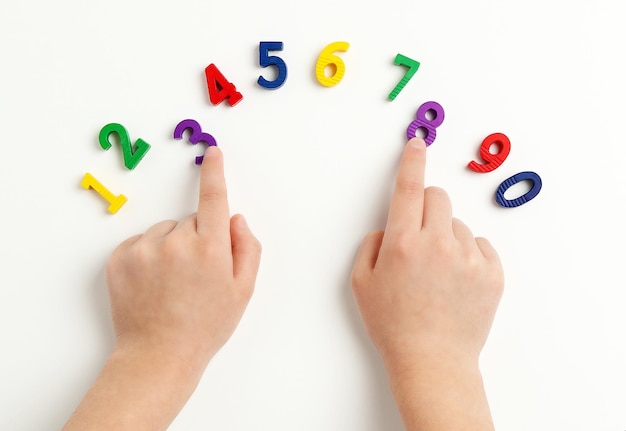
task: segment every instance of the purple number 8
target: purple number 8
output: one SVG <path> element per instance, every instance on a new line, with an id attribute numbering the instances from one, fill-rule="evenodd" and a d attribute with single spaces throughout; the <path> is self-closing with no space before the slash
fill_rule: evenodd
<path id="1" fill-rule="evenodd" d="M 445 113 L 443 108 L 438 102 L 430 101 L 421 105 L 418 109 L 416 115 L 416 120 L 411 122 L 407 129 L 407 140 L 416 137 L 416 130 L 421 128 L 427 131 L 424 140 L 427 146 L 431 145 L 435 141 L 436 135 L 436 128 L 440 126 L 443 122 L 445 117 Z M 425 116 L 429 111 L 434 111 L 434 119 L 429 119 Z"/>

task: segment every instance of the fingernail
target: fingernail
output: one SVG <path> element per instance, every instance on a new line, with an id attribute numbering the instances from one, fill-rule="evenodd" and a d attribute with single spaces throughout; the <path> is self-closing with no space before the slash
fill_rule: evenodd
<path id="1" fill-rule="evenodd" d="M 213 157 L 217 155 L 218 153 L 218 151 L 217 146 L 213 145 L 212 145 L 208 147 L 205 153 L 205 156 L 209 157 Z"/>
<path id="2" fill-rule="evenodd" d="M 418 148 L 425 148 L 426 146 L 425 142 L 423 139 L 415 137 L 409 140 L 409 144 L 413 147 Z"/>
<path id="3" fill-rule="evenodd" d="M 239 215 L 237 219 L 237 224 L 240 229 L 247 229 L 248 227 L 247 221 L 243 215 Z"/>

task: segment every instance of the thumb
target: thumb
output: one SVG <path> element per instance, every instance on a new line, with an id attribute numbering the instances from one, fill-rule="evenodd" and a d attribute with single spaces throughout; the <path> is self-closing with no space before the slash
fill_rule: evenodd
<path id="1" fill-rule="evenodd" d="M 261 244 L 251 231 L 247 224 L 243 215 L 237 214 L 231 218 L 230 225 L 231 238 L 233 262 L 233 272 L 234 278 L 242 283 L 244 287 L 252 292 L 254 287 L 258 270 L 260 264 L 261 250 Z"/>
<path id="2" fill-rule="evenodd" d="M 367 280 L 375 266 L 379 255 L 379 251 L 383 240 L 384 232 L 382 231 L 372 231 L 363 240 L 356 257 L 351 277 L 353 290 L 354 289 L 358 290 L 366 279 Z"/>

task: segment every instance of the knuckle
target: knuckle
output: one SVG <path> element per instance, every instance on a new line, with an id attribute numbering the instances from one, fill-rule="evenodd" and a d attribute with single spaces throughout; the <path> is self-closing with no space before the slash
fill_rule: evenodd
<path id="1" fill-rule="evenodd" d="M 449 241 L 439 241 L 439 245 L 437 247 L 437 251 L 443 262 L 444 261 L 451 262 L 455 262 L 458 258 L 458 253 L 456 247 Z"/>
<path id="2" fill-rule="evenodd" d="M 120 260 L 119 256 L 120 252 L 117 250 L 111 254 L 106 264 L 106 273 L 110 275 L 117 273 L 119 269 L 120 265 Z"/>
<path id="3" fill-rule="evenodd" d="M 408 195 L 416 195 L 420 193 L 424 190 L 423 183 L 417 179 L 410 176 L 399 176 L 397 180 L 397 186 L 400 191 Z"/>
<path id="4" fill-rule="evenodd" d="M 174 228 L 178 223 L 178 222 L 174 220 L 168 219 L 169 220 L 164 220 L 157 223 L 152 227 L 163 228 Z"/>
<path id="5" fill-rule="evenodd" d="M 447 193 L 443 188 L 435 186 L 431 186 L 427 188 L 426 188 L 424 192 L 428 199 L 433 200 L 449 200 L 449 197 Z"/>
<path id="6" fill-rule="evenodd" d="M 439 232 L 435 232 L 430 237 L 428 241 L 431 255 L 436 256 L 436 258 L 442 261 L 453 263 L 463 259 L 463 257 L 459 255 L 459 249 L 458 244 L 446 235 L 444 235 Z"/>
<path id="7" fill-rule="evenodd" d="M 463 258 L 465 263 L 465 267 L 466 267 L 469 274 L 475 274 L 480 275 L 484 274 L 485 270 L 484 263 L 483 259 L 477 253 L 473 252 L 467 252 Z"/>
<path id="8" fill-rule="evenodd" d="M 193 259 L 199 263 L 197 264 L 212 264 L 214 267 L 214 271 L 222 275 L 223 275 L 229 272 L 225 269 L 231 266 L 232 256 L 226 252 L 227 246 L 223 244 L 212 241 L 204 241 L 188 247 L 181 246 L 181 256 L 189 256 L 189 259 Z"/>
<path id="9" fill-rule="evenodd" d="M 220 187 L 212 186 L 214 187 L 207 188 L 201 191 L 199 198 L 201 201 L 208 202 L 221 200 L 226 198 L 226 191 L 225 187 Z"/>
<path id="10" fill-rule="evenodd" d="M 410 261 L 415 255 L 416 250 L 416 246 L 414 238 L 410 235 L 405 232 L 399 234 L 396 238 L 394 242 L 392 252 L 394 259 L 403 262 Z"/>
<path id="11" fill-rule="evenodd" d="M 453 228 L 467 232 L 471 232 L 468 226 L 461 220 L 453 216 L 452 221 Z"/>
<path id="12" fill-rule="evenodd" d="M 162 258 L 166 261 L 178 261 L 183 256 L 190 251 L 189 247 L 186 242 L 175 236 L 173 236 L 162 242 L 161 249 Z"/>
<path id="13" fill-rule="evenodd" d="M 142 243 L 139 243 L 131 249 L 129 254 L 128 259 L 125 260 L 125 264 L 129 266 L 131 265 L 136 266 L 140 268 L 144 268 L 149 267 L 153 264 L 153 255 L 152 248 Z"/>
<path id="14" fill-rule="evenodd" d="M 109 274 L 113 274 L 121 270 L 125 266 L 126 262 L 132 254 L 136 244 L 129 245 L 127 240 L 114 249 L 109 258 L 106 264 L 106 270 Z"/>

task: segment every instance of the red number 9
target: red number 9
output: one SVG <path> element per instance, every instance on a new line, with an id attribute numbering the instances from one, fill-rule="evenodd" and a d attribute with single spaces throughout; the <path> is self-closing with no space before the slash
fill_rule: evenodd
<path id="1" fill-rule="evenodd" d="M 507 136 L 501 133 L 493 133 L 485 138 L 481 144 L 480 149 L 480 156 L 486 163 L 482 164 L 472 161 L 468 164 L 468 168 L 475 172 L 484 173 L 493 171 L 501 165 L 509 155 L 511 147 L 510 141 Z M 493 144 L 498 144 L 498 152 L 494 154 L 489 151 Z"/>

